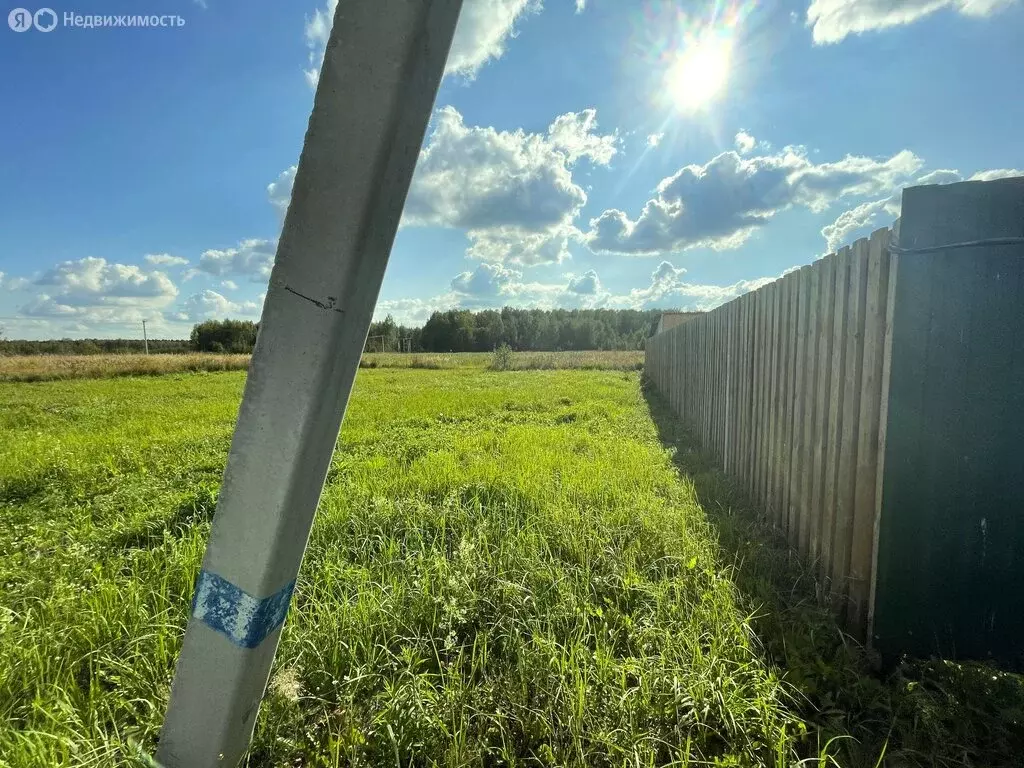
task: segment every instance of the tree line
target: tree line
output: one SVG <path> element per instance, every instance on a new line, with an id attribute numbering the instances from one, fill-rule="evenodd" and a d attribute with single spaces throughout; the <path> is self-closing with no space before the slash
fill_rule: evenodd
<path id="1" fill-rule="evenodd" d="M 0 356 L 27 355 L 90 355 L 113 354 L 142 354 L 145 350 L 145 342 L 141 339 L 62 339 L 33 341 L 0 339 Z M 194 351 L 189 340 L 149 339 L 148 344 L 150 353 L 171 354 L 182 354 Z"/>
<path id="2" fill-rule="evenodd" d="M 489 351 L 505 343 L 516 351 L 623 350 L 642 349 L 645 339 L 653 333 L 662 312 L 658 310 L 564 309 L 506 309 L 485 311 L 454 310 L 433 313 L 419 333 L 419 346 L 423 351 L 442 352 Z"/>
<path id="3" fill-rule="evenodd" d="M 507 307 L 500 310 L 454 310 L 434 312 L 422 327 L 400 325 L 389 315 L 382 320 L 371 323 L 365 346 L 367 352 L 488 352 L 504 344 L 521 351 L 619 350 L 642 349 L 645 339 L 654 333 L 661 310 L 559 309 L 516 309 Z M 153 353 L 214 352 L 219 353 L 248 353 L 252 351 L 259 330 L 256 322 L 226 319 L 205 321 L 194 326 L 188 340 L 150 339 L 149 350 Z M 145 350 L 142 339 L 101 339 L 26 341 L 0 339 L 0 355 L 141 353 Z"/>

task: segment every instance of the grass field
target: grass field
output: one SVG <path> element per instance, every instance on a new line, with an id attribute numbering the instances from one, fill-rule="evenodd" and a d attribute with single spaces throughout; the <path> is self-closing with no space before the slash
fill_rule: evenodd
<path id="1" fill-rule="evenodd" d="M 843 765 L 873 766 L 884 748 L 895 765 L 1012 765 L 1023 746 L 1021 679 L 979 666 L 906 665 L 885 681 L 867 675 L 867 662 L 809 597 L 800 569 L 665 416 L 657 398 L 645 398 L 637 372 L 561 370 L 490 372 L 481 363 L 448 370 L 378 368 L 360 371 L 257 728 L 248 766 L 705 765 L 825 765 L 826 742 L 840 735 L 827 749 Z M 244 373 L 231 372 L 0 385 L 0 767 L 128 765 L 154 746 L 244 382 Z"/>
<path id="2" fill-rule="evenodd" d="M 248 366 L 249 355 L 195 353 L 184 354 L 48 355 L 0 356 L 0 381 L 45 381 L 84 378 L 112 378 L 126 376 L 159 375 L 185 372 L 245 370 Z M 583 369 L 588 370 L 638 370 L 642 367 L 643 351 L 537 352 L 518 352 L 511 355 L 511 370 L 527 370 Z M 365 368 L 421 368 L 425 369 L 488 368 L 494 356 L 490 353 L 368 353 L 363 356 L 361 366 Z"/>
<path id="3" fill-rule="evenodd" d="M 19 381 L 24 382 L 61 380 L 85 378 L 111 378 L 127 376 L 139 376 L 194 372 L 234 371 L 247 369 L 250 355 L 238 354 L 170 354 L 48 355 L 0 356 L 0 381 Z"/>

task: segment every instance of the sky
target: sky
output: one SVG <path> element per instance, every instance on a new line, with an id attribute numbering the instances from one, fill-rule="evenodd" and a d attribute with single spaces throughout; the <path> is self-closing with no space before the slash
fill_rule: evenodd
<path id="1" fill-rule="evenodd" d="M 520 307 L 710 309 L 894 221 L 905 186 L 1022 174 L 1024 167 L 1024 100 L 1013 95 L 1024 69 L 1024 0 L 747 0 L 734 4 L 643 0 L 465 0 L 375 314 L 419 326 L 436 310 Z M 80 0 L 74 6 L 54 5 L 53 30 L 17 27 L 13 4 L 0 37 L 0 324 L 7 338 L 139 337 L 144 319 L 151 337 L 186 338 L 193 324 L 208 318 L 258 319 L 337 0 Z M 74 26 L 66 16 L 142 14 L 166 15 L 168 26 Z"/>

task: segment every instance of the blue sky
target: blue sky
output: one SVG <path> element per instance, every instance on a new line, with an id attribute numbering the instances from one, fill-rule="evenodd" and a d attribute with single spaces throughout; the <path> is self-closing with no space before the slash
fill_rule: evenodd
<path id="1" fill-rule="evenodd" d="M 604 0 L 467 0 L 376 312 L 419 325 L 436 309 L 514 306 L 710 308 L 892 221 L 899 213 L 899 190 L 906 186 L 1022 173 L 1024 100 L 1012 96 L 1024 67 L 1022 0 L 811 0 L 725 4 Z M 136 336 L 144 317 L 153 336 L 183 338 L 198 320 L 227 316 L 257 319 L 312 100 L 316 74 L 336 2 L 284 3 L 259 0 L 82 0 L 74 6 L 51 6 L 63 20 L 52 32 L 0 30 L 0 142 L 0 323 L 11 338 Z M 84 28 L 63 25 L 65 15 L 175 14 L 184 26 Z"/>

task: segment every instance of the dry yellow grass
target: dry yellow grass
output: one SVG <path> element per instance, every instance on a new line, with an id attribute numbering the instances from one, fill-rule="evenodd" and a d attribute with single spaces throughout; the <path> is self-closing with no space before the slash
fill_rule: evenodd
<path id="1" fill-rule="evenodd" d="M 250 355 L 241 354 L 173 354 L 73 355 L 0 356 L 0 381 L 41 381 L 86 378 L 108 378 L 126 376 L 158 375 L 185 372 L 239 370 L 247 369 Z"/>
<path id="2" fill-rule="evenodd" d="M 196 353 L 192 354 L 156 354 L 0 356 L 0 381 L 41 381 L 86 378 L 157 375 L 185 372 L 243 370 L 248 367 L 250 355 Z M 644 355 L 642 351 L 571 351 L 567 352 L 514 352 L 511 370 L 558 369 L 635 370 L 642 366 Z M 362 367 L 451 369 L 456 368 L 488 368 L 493 358 L 492 353 L 371 353 L 363 356 Z"/>
<path id="3" fill-rule="evenodd" d="M 641 367 L 644 359 L 644 352 L 639 350 L 599 351 L 587 351 L 533 352 L 535 351 L 512 352 L 510 370 L 557 369 L 621 370 L 635 370 Z M 363 355 L 362 367 L 402 368 L 406 367 L 440 369 L 463 368 L 486 368 L 490 366 L 494 357 L 492 352 L 470 352 L 466 353 L 369 353 Z"/>

